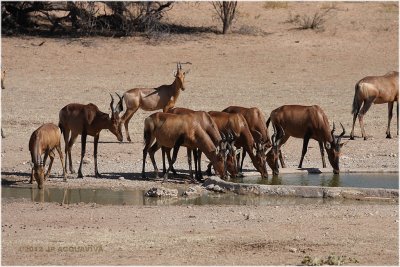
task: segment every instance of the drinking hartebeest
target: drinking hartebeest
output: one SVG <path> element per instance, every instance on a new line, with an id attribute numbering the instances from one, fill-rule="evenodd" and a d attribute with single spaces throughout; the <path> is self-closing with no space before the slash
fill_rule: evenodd
<path id="1" fill-rule="evenodd" d="M 211 118 L 215 121 L 218 127 L 219 131 L 228 131 L 234 134 L 236 139 L 235 144 L 237 148 L 243 148 L 243 153 L 247 152 L 250 156 L 251 159 L 254 166 L 260 173 L 262 178 L 267 178 L 268 174 L 266 168 L 266 158 L 264 146 L 262 142 L 256 143 L 250 131 L 249 125 L 244 117 L 241 113 L 231 113 L 215 111 L 210 111 Z M 263 137 L 258 131 L 259 135 L 259 140 Z"/>
<path id="2" fill-rule="evenodd" d="M 200 124 L 203 129 L 205 129 L 214 143 L 215 146 L 217 146 L 221 140 L 221 136 L 217 126 L 215 122 L 207 112 L 201 111 L 196 111 L 186 108 L 177 107 L 179 108 L 173 108 L 168 111 L 168 113 L 177 114 L 192 114 Z M 201 166 L 201 154 L 199 150 L 194 148 L 193 152 L 195 164 L 195 172 L 197 181 L 202 179 Z M 192 178 L 192 174 L 191 155 L 192 149 L 187 148 L 187 152 L 190 175 Z M 164 152 L 169 149 L 163 149 L 163 168 L 166 172 L 165 163 L 165 159 Z M 236 152 L 234 148 L 230 149 L 231 155 L 235 155 Z M 169 153 L 171 151 L 166 151 L 170 161 L 171 161 Z M 171 166 L 171 170 L 175 173 L 173 166 Z M 231 142 L 234 140 L 225 140 Z"/>
<path id="3" fill-rule="evenodd" d="M 44 124 L 34 131 L 31 136 L 29 142 L 29 150 L 31 154 L 31 158 L 33 165 L 30 179 L 29 183 L 32 183 L 34 178 L 36 180 L 39 189 L 43 188 L 43 184 L 45 180 L 49 177 L 55 155 L 54 154 L 54 149 L 56 149 L 59 155 L 61 162 L 63 170 L 64 181 L 66 181 L 66 175 L 61 148 L 61 133 L 60 128 L 52 123 Z M 50 158 L 50 162 L 46 175 L 45 172 L 45 167 L 48 155 Z M 44 158 L 42 161 L 42 156 L 44 153 Z"/>
<path id="4" fill-rule="evenodd" d="M 223 110 L 223 112 L 234 113 L 239 113 L 243 115 L 246 120 L 249 127 L 254 140 L 259 150 L 264 150 L 264 154 L 266 154 L 266 150 L 271 146 L 271 142 L 266 125 L 266 120 L 264 115 L 261 110 L 256 107 L 248 108 L 237 106 L 229 106 Z M 242 158 L 240 165 L 240 172 L 242 172 L 243 162 L 246 155 L 246 151 L 243 151 Z"/>
<path id="5" fill-rule="evenodd" d="M 97 106 L 91 103 L 86 105 L 73 103 L 67 105 L 59 111 L 59 126 L 63 134 L 65 143 L 65 169 L 67 169 L 67 155 L 69 159 L 69 168 L 71 173 L 75 173 L 72 166 L 71 149 L 78 135 L 81 135 L 81 144 L 82 148 L 81 153 L 81 159 L 78 174 L 78 178 L 82 178 L 82 164 L 85 153 L 87 135 L 94 136 L 94 155 L 95 177 L 101 177 L 97 167 L 97 150 L 100 132 L 104 129 L 110 130 L 117 138 L 120 142 L 123 140 L 122 133 L 122 123 L 119 115 L 123 108 L 122 102 L 123 98 L 118 95 L 120 99 L 115 108 L 113 107 L 114 99 L 111 94 L 111 99 L 110 107 L 112 112 L 110 118 L 108 114 L 100 111 Z M 70 131 L 71 133 L 71 138 L 69 139 Z"/>
<path id="6" fill-rule="evenodd" d="M 323 166 L 325 169 L 326 165 L 324 155 L 324 146 L 328 156 L 329 161 L 333 169 L 333 173 L 339 173 L 339 159 L 341 147 L 345 144 L 339 142 L 345 133 L 345 130 L 342 124 L 341 125 L 343 132 L 338 136 L 334 136 L 335 126 L 333 123 L 333 129 L 330 130 L 328 119 L 322 109 L 317 105 L 310 106 L 290 105 L 284 105 L 272 111 L 268 120 L 267 121 L 267 128 L 271 121 L 276 127 L 280 127 L 283 129 L 284 133 L 279 145 L 279 149 L 288 139 L 291 136 L 304 139 L 301 159 L 298 167 L 302 168 L 303 160 L 307 150 L 309 139 L 312 138 L 318 141 L 320 149 Z M 281 151 L 279 157 L 283 169 L 285 166 Z"/>
<path id="7" fill-rule="evenodd" d="M 124 124 L 126 133 L 127 140 L 131 143 L 131 139 L 129 134 L 128 127 L 129 122 L 136 111 L 140 108 L 146 111 L 152 111 L 162 109 L 164 113 L 174 106 L 180 94 L 180 90 L 185 91 L 185 75 L 189 72 L 183 72 L 182 67 L 180 63 L 178 63 L 174 82 L 170 85 L 163 85 L 156 88 L 136 88 L 128 90 L 124 94 L 124 99 L 126 106 L 126 110 L 121 119 Z"/>
<path id="8" fill-rule="evenodd" d="M 382 76 L 369 76 L 362 79 L 355 84 L 355 91 L 352 108 L 353 120 L 352 130 L 350 134 L 350 139 L 354 141 L 354 128 L 357 115 L 359 118 L 359 123 L 360 123 L 362 138 L 363 136 L 365 141 L 367 138 L 364 127 L 363 117 L 373 103 L 378 104 L 388 103 L 388 124 L 386 132 L 386 138 L 391 138 L 390 125 L 393 114 L 393 110 L 394 102 L 397 102 L 397 136 L 399 131 L 399 106 L 398 102 L 399 80 L 399 73 L 396 71 L 391 71 Z"/>
<path id="9" fill-rule="evenodd" d="M 227 163 L 227 159 L 228 151 L 226 151 L 224 142 L 222 142 L 221 135 L 218 139 L 220 140 L 216 146 L 210 136 L 193 114 L 182 114 L 180 115 L 167 113 L 157 112 L 146 118 L 144 124 L 144 134 L 145 146 L 143 150 L 143 158 L 142 177 L 146 179 L 145 172 L 145 163 L 148 152 L 151 158 L 154 169 L 158 177 L 158 169 L 154 158 L 154 154 L 160 147 L 175 148 L 174 150 L 172 162 L 170 162 L 170 167 L 164 176 L 164 180 L 166 180 L 168 176 L 168 172 L 175 161 L 178 152 L 177 148 L 182 145 L 192 149 L 200 149 L 212 163 L 217 173 L 224 179 L 227 167 L 229 172 L 234 172 L 236 165 L 229 169 L 231 165 Z M 156 143 L 151 147 L 150 147 L 153 143 L 156 139 Z M 234 163 L 234 159 L 229 160 Z"/>

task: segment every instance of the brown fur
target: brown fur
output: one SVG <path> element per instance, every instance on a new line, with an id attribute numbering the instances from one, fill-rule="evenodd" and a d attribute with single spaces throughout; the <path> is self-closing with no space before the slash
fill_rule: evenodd
<path id="1" fill-rule="evenodd" d="M 354 140 L 354 128 L 356 119 L 358 115 L 362 136 L 366 140 L 367 138 L 364 126 L 363 118 L 373 103 L 378 104 L 388 103 L 388 124 L 386 132 L 386 137 L 391 138 L 390 128 L 391 118 L 392 120 L 394 102 L 399 102 L 398 101 L 399 82 L 398 81 L 399 73 L 396 71 L 392 71 L 382 76 L 369 76 L 362 79 L 356 83 L 352 109 L 353 119 L 352 130 L 350 135 L 350 139 Z M 397 103 L 397 136 L 399 127 L 398 122 L 399 107 Z"/>
<path id="2" fill-rule="evenodd" d="M 156 173 L 158 174 L 158 170 L 154 158 L 154 153 L 161 147 L 174 148 L 176 143 L 180 141 L 182 145 L 188 148 L 193 149 L 199 148 L 207 157 L 212 163 L 217 173 L 222 177 L 224 177 L 224 161 L 217 148 L 210 136 L 203 128 L 199 122 L 197 117 L 192 114 L 183 114 L 179 115 L 175 114 L 156 112 L 145 119 L 144 128 L 144 133 L 145 147 L 143 150 L 143 162 L 142 175 L 145 179 L 145 160 L 148 152 L 149 153 Z M 177 150 L 176 150 L 173 157 L 172 164 L 176 159 Z M 156 139 L 156 143 L 150 150 L 150 147 Z"/>
<path id="3" fill-rule="evenodd" d="M 29 141 L 29 150 L 31 154 L 31 158 L 33 166 L 29 183 L 32 183 L 34 178 L 37 182 L 38 188 L 41 189 L 45 180 L 49 177 L 52 166 L 54 159 L 54 149 L 56 149 L 59 155 L 61 162 L 63 170 L 64 181 L 66 181 L 66 174 L 64 166 L 63 157 L 61 149 L 61 132 L 59 128 L 55 125 L 51 123 L 41 125 L 37 130 L 35 130 L 32 134 Z M 44 170 L 48 155 L 50 158 L 50 163 L 46 175 Z M 42 161 L 42 156 L 44 153 L 44 158 Z"/>
<path id="4" fill-rule="evenodd" d="M 123 115 L 121 119 L 124 124 L 126 133 L 127 140 L 131 143 L 131 139 L 129 134 L 128 125 L 130 120 L 136 111 L 140 108 L 146 111 L 153 111 L 161 109 L 165 112 L 174 107 L 175 104 L 179 96 L 181 90 L 185 90 L 184 81 L 186 73 L 182 71 L 181 64 L 177 65 L 177 70 L 174 82 L 170 85 L 163 85 L 156 88 L 136 88 L 128 90 L 124 94 L 124 98 L 126 106 L 126 111 Z"/>
<path id="5" fill-rule="evenodd" d="M 78 177 L 83 177 L 81 169 L 86 147 L 86 139 L 87 135 L 94 136 L 94 154 L 95 176 L 100 177 L 97 166 L 97 147 L 101 130 L 106 129 L 110 130 L 115 135 L 119 141 L 122 141 L 122 123 L 119 114 L 122 110 L 122 97 L 115 109 L 113 106 L 113 97 L 110 105 L 112 112 L 111 119 L 108 114 L 100 111 L 97 106 L 91 103 L 86 105 L 73 103 L 67 105 L 59 111 L 59 126 L 63 132 L 65 144 L 65 170 L 67 167 L 67 155 L 69 159 L 69 168 L 71 173 L 74 173 L 72 165 L 71 151 L 72 147 L 75 142 L 78 135 L 81 135 L 81 141 L 82 147 L 81 156 L 81 160 L 78 172 Z M 69 138 L 70 132 L 71 134 L 71 138 Z"/>
<path id="6" fill-rule="evenodd" d="M 291 105 L 284 105 L 272 111 L 270 117 L 267 122 L 267 128 L 270 122 L 276 127 L 280 127 L 283 129 L 284 133 L 279 145 L 279 149 L 287 141 L 290 136 L 304 139 L 301 159 L 298 167 L 302 169 L 302 163 L 307 150 L 308 142 L 310 138 L 317 140 L 319 145 L 324 169 L 326 166 L 324 155 L 324 146 L 328 155 L 328 159 L 335 173 L 339 173 L 339 164 L 340 148 L 344 145 L 339 142 L 345 132 L 344 127 L 342 134 L 337 138 L 333 135 L 334 129 L 331 132 L 327 116 L 318 105 L 309 106 Z M 281 151 L 279 155 L 282 167 L 285 167 Z"/>

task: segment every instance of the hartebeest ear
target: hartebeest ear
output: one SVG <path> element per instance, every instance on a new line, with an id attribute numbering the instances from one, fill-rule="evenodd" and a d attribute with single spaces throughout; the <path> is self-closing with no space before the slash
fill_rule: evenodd
<path id="1" fill-rule="evenodd" d="M 242 148 L 238 149 L 236 149 L 235 154 L 235 156 L 242 152 Z"/>

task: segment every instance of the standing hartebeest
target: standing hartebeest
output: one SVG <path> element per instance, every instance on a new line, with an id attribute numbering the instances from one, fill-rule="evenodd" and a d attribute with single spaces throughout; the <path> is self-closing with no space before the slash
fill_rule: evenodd
<path id="1" fill-rule="evenodd" d="M 212 163 L 217 173 L 224 179 L 226 171 L 232 172 L 236 172 L 236 165 L 227 164 L 230 162 L 235 163 L 234 157 L 227 162 L 228 151 L 220 135 L 217 146 L 207 132 L 201 125 L 196 116 L 192 114 L 179 114 L 181 115 L 167 113 L 157 112 L 146 118 L 144 124 L 144 134 L 145 146 L 143 150 L 143 156 L 142 177 L 146 179 L 145 172 L 145 164 L 147 153 L 149 153 L 151 158 L 154 169 L 158 177 L 158 169 L 154 158 L 154 154 L 160 147 L 170 148 L 174 148 L 173 157 L 168 169 L 164 176 L 165 181 L 168 176 L 168 172 L 175 161 L 177 156 L 179 146 L 184 146 L 191 149 L 200 149 Z M 155 140 L 155 145 L 151 146 Z"/>
<path id="2" fill-rule="evenodd" d="M 174 82 L 170 85 L 163 85 L 156 88 L 136 88 L 128 90 L 124 94 L 124 99 L 126 106 L 126 111 L 121 118 L 122 122 L 124 123 L 126 134 L 127 140 L 131 143 L 131 139 L 129 134 L 128 127 L 129 122 L 136 111 L 140 108 L 146 111 L 152 111 L 161 109 L 165 112 L 174 107 L 175 104 L 180 94 L 180 90 L 185 91 L 185 83 L 184 85 L 185 75 L 189 72 L 183 72 L 182 67 L 180 63 L 178 63 Z"/>
<path id="3" fill-rule="evenodd" d="M 87 135 L 94 136 L 94 155 L 95 177 L 101 177 L 97 167 L 97 150 L 100 132 L 104 129 L 110 130 L 117 138 L 121 142 L 123 138 L 122 135 L 122 123 L 119 115 L 123 108 L 122 102 L 123 98 L 118 95 L 120 99 L 115 108 L 113 107 L 114 99 L 111 94 L 111 101 L 110 105 L 111 111 L 111 117 L 106 113 L 101 112 L 96 105 L 91 103 L 86 105 L 73 103 L 67 105 L 59 111 L 59 126 L 64 135 L 65 147 L 65 169 L 67 169 L 67 155 L 69 159 L 69 168 L 71 173 L 75 173 L 72 166 L 71 149 L 78 135 L 81 135 L 81 159 L 78 172 L 78 178 L 82 178 L 82 164 L 85 153 Z M 71 133 L 71 138 L 69 139 L 70 131 Z"/>
<path id="4" fill-rule="evenodd" d="M 317 105 L 310 106 L 292 105 L 284 105 L 272 111 L 268 120 L 267 121 L 267 128 L 270 122 L 277 127 L 281 127 L 285 133 L 280 141 L 279 148 L 287 141 L 290 136 L 304 139 L 301 159 L 298 168 L 302 168 L 303 159 L 307 151 L 308 143 L 310 138 L 317 140 L 319 144 L 323 166 L 325 169 L 326 165 L 324 155 L 324 146 L 328 156 L 329 161 L 333 169 L 333 173 L 339 173 L 339 159 L 341 147 L 345 144 L 339 142 L 345 133 L 345 130 L 342 124 L 341 125 L 343 132 L 338 136 L 334 136 L 335 126 L 333 123 L 333 129 L 330 130 L 328 119 L 322 109 Z M 285 166 L 281 151 L 279 157 L 283 169 Z"/>
<path id="5" fill-rule="evenodd" d="M 223 112 L 234 113 L 239 113 L 243 115 L 246 120 L 249 127 L 252 135 L 257 146 L 260 149 L 264 150 L 265 154 L 267 149 L 271 146 L 271 142 L 267 127 L 266 126 L 266 120 L 264 115 L 259 108 L 255 107 L 249 108 L 238 106 L 229 106 L 223 110 Z M 246 151 L 244 150 L 242 155 L 242 159 L 240 165 L 240 172 L 242 172 L 243 165 L 244 159 L 246 155 Z"/>
<path id="6" fill-rule="evenodd" d="M 61 133 L 60 128 L 52 123 L 44 124 L 34 131 L 31 136 L 29 142 L 29 150 L 31 154 L 31 158 L 33 165 L 30 179 L 29 183 L 32 183 L 34 178 L 36 180 L 39 189 L 42 189 L 44 181 L 49 177 L 55 155 L 54 154 L 54 149 L 56 149 L 59 155 L 61 162 L 63 170 L 64 181 L 66 181 L 66 175 L 61 148 Z M 48 155 L 50 158 L 50 162 L 46 175 L 45 172 L 45 167 Z M 44 158 L 42 161 L 42 156 L 44 153 Z"/>
<path id="7" fill-rule="evenodd" d="M 390 125 L 393 114 L 393 110 L 394 102 L 397 102 L 397 136 L 399 131 L 399 106 L 398 102 L 399 80 L 399 73 L 396 71 L 391 71 L 382 76 L 369 76 L 362 79 L 355 84 L 355 91 L 352 108 L 353 120 L 352 130 L 349 138 L 354 141 L 354 128 L 357 115 L 359 118 L 359 123 L 360 123 L 362 138 L 363 136 L 365 141 L 367 138 L 364 127 L 363 117 L 373 103 L 378 104 L 388 103 L 388 124 L 386 132 L 386 138 L 391 138 Z"/>

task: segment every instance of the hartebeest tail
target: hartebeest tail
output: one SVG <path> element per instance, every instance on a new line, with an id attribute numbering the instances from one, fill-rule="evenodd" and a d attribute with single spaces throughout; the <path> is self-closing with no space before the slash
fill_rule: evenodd
<path id="1" fill-rule="evenodd" d="M 48 124 L 44 124 L 34 131 L 31 136 L 29 142 L 29 149 L 31 154 L 31 158 L 33 166 L 29 183 L 32 183 L 34 178 L 36 180 L 39 189 L 43 188 L 44 181 L 49 177 L 55 155 L 54 154 L 54 148 L 58 152 L 63 170 L 64 181 L 66 181 L 66 172 L 64 166 L 63 157 L 61 149 L 61 132 L 59 128 L 55 125 L 51 123 L 46 123 Z M 45 167 L 48 155 L 50 158 L 50 162 L 46 175 L 45 172 Z M 41 158 L 44 153 L 44 159 Z"/>
<path id="2" fill-rule="evenodd" d="M 126 111 L 121 118 L 122 122 L 125 126 L 126 136 L 128 141 L 131 142 L 131 139 L 129 134 L 128 125 L 132 117 L 139 108 L 146 111 L 153 111 L 161 109 L 165 112 L 174 107 L 177 100 L 180 94 L 180 90 L 185 90 L 185 76 L 188 72 L 184 72 L 180 63 L 178 63 L 174 81 L 171 85 L 163 85 L 156 88 L 136 88 L 128 90 L 124 94 L 124 99 L 126 106 Z"/>
<path id="3" fill-rule="evenodd" d="M 356 83 L 352 107 L 353 121 L 351 134 L 349 139 L 354 140 L 354 128 L 357 116 L 358 116 L 361 129 L 362 136 L 366 141 L 367 137 L 365 130 L 363 118 L 367 111 L 368 111 L 372 104 L 379 104 L 388 103 L 388 124 L 386 132 L 386 138 L 391 138 L 390 125 L 393 114 L 393 110 L 394 102 L 397 102 L 397 136 L 399 127 L 398 120 L 399 120 L 398 113 L 399 113 L 398 96 L 399 87 L 398 80 L 399 73 L 396 71 L 392 71 L 382 76 L 369 76 L 362 79 Z"/>
<path id="4" fill-rule="evenodd" d="M 326 165 L 324 155 L 324 147 L 328 155 L 328 158 L 334 173 L 340 173 L 339 160 L 341 148 L 344 144 L 340 142 L 346 131 L 341 123 L 342 133 L 338 136 L 334 136 L 335 128 L 334 123 L 331 131 L 328 120 L 328 119 L 323 110 L 317 105 L 310 106 L 290 105 L 284 105 L 272 111 L 270 117 L 267 121 L 267 128 L 270 122 L 277 127 L 282 127 L 284 134 L 278 146 L 280 150 L 281 146 L 287 141 L 290 136 L 303 139 L 303 147 L 300 162 L 298 167 L 302 168 L 303 160 L 308 148 L 308 143 L 311 138 L 317 140 L 319 144 L 323 166 L 325 169 Z M 285 166 L 281 151 L 279 152 L 279 157 L 282 167 L 286 167 Z"/>
<path id="5" fill-rule="evenodd" d="M 111 117 L 106 113 L 100 111 L 97 106 L 91 103 L 86 105 L 74 103 L 67 105 L 60 110 L 59 115 L 59 127 L 63 133 L 65 144 L 65 169 L 67 169 L 67 163 L 69 158 L 69 169 L 71 173 L 75 173 L 72 164 L 72 160 L 71 151 L 72 147 L 75 142 L 78 135 L 81 135 L 81 144 L 82 148 L 81 153 L 81 159 L 78 172 L 78 177 L 83 178 L 82 169 L 82 164 L 86 149 L 86 139 L 88 135 L 94 136 L 94 154 L 95 176 L 100 177 L 97 166 L 97 150 L 100 132 L 104 129 L 108 129 L 116 136 L 119 141 L 122 141 L 122 123 L 119 115 L 123 108 L 122 104 L 123 98 L 118 95 L 119 99 L 119 103 L 114 107 L 114 99 L 111 94 L 111 101 L 110 105 L 111 111 Z M 69 137 L 71 133 L 71 139 Z"/>

